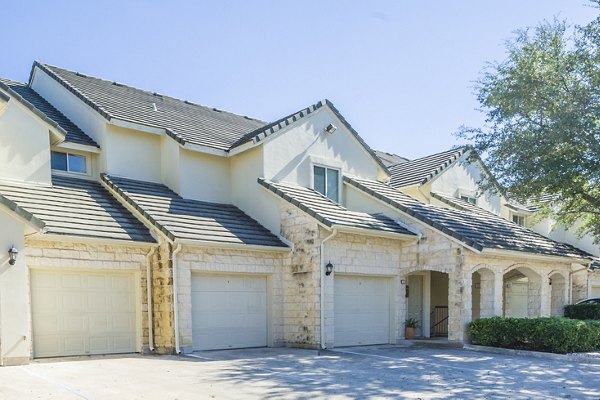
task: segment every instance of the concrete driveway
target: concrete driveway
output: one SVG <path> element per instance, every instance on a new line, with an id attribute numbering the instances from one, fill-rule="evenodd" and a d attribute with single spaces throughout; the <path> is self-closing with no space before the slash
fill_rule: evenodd
<path id="1" fill-rule="evenodd" d="M 0 368 L 0 399 L 209 399 L 282 398 L 286 399 L 309 398 L 507 398 L 515 399 L 564 398 L 600 398 L 600 365 L 568 364 L 559 361 L 473 352 L 461 349 L 437 349 L 418 347 L 377 346 L 373 347 L 347 348 L 322 353 L 319 357 L 316 351 L 295 349 L 259 349 L 201 352 L 188 357 L 158 356 L 131 356 L 40 361 L 25 366 Z"/>

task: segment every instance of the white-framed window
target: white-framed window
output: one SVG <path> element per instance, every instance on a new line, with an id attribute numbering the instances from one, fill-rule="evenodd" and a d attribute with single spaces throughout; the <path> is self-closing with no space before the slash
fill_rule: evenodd
<path id="1" fill-rule="evenodd" d="M 477 204 L 477 200 L 476 197 L 469 196 L 462 194 L 460 195 L 460 199 L 469 203 L 475 205 Z"/>
<path id="2" fill-rule="evenodd" d="M 318 192 L 335 202 L 340 203 L 340 170 L 317 165 L 313 165 L 313 188 Z"/>
<path id="3" fill-rule="evenodd" d="M 512 217 L 512 221 L 517 224 L 521 226 L 525 226 L 525 216 L 521 215 L 513 214 Z"/>
<path id="4" fill-rule="evenodd" d="M 51 151 L 51 168 L 54 170 L 63 171 L 81 174 L 87 174 L 87 157 L 81 155 Z"/>

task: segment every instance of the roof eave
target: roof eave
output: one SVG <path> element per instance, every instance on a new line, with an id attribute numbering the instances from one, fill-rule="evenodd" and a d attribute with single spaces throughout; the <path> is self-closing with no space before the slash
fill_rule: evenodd
<path id="1" fill-rule="evenodd" d="M 42 233 L 45 228 L 46 224 L 41 220 L 34 216 L 33 214 L 17 205 L 18 204 L 9 199 L 4 196 L 0 195 L 0 205 L 7 209 L 11 212 L 20 220 L 32 228 Z"/>
<path id="2" fill-rule="evenodd" d="M 334 224 L 331 228 L 336 230 L 341 233 L 357 234 L 364 236 L 380 237 L 385 238 L 406 241 L 418 241 L 418 236 L 414 234 L 399 233 L 395 232 L 363 228 L 353 227 L 345 225 Z"/>
<path id="3" fill-rule="evenodd" d="M 482 251 L 483 254 L 495 255 L 500 256 L 508 256 L 529 259 L 543 260 L 550 261 L 560 261 L 570 263 L 592 264 L 592 260 L 587 258 L 574 256 L 566 256 L 554 255 L 539 253 L 526 252 L 513 250 L 493 248 L 484 248 Z"/>
<path id="4" fill-rule="evenodd" d="M 64 129 L 40 110 L 7 85 L 0 81 L 0 89 L 4 91 L 17 100 L 21 104 L 32 112 L 46 124 L 54 134 L 58 136 L 59 140 L 54 144 L 62 142 L 66 139 L 67 133 Z"/>
<path id="5" fill-rule="evenodd" d="M 287 246 L 278 246 L 260 245 L 240 243 L 215 242 L 211 241 L 187 239 L 182 239 L 176 238 L 174 243 L 179 243 L 183 245 L 198 247 L 208 248 L 231 249 L 246 251 L 274 252 L 289 253 L 293 249 Z"/>
<path id="6" fill-rule="evenodd" d="M 141 241 L 133 239 L 121 239 L 76 235 L 68 235 L 52 233 L 45 233 L 37 237 L 37 239 L 41 240 L 57 242 L 64 241 L 68 238 L 69 239 L 76 242 L 95 243 L 131 247 L 154 247 L 160 244 L 156 242 Z"/>

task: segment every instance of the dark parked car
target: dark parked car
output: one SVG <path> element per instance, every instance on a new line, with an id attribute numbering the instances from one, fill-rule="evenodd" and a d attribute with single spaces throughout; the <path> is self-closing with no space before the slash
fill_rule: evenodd
<path id="1" fill-rule="evenodd" d="M 600 304 L 600 297 L 595 297 L 597 298 L 590 298 L 582 300 L 576 303 L 577 304 Z"/>

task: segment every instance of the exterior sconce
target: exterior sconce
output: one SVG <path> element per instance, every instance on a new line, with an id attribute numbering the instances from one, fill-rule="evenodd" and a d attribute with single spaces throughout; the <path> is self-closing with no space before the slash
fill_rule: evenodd
<path id="1" fill-rule="evenodd" d="M 405 298 L 409 298 L 409 285 L 406 285 L 405 290 Z"/>
<path id="2" fill-rule="evenodd" d="M 326 276 L 330 276 L 333 271 L 334 267 L 332 263 L 331 262 L 327 262 L 329 263 L 325 266 L 325 274 Z"/>
<path id="3" fill-rule="evenodd" d="M 552 285 L 552 280 L 550 277 L 549 281 L 549 285 Z"/>
<path id="4" fill-rule="evenodd" d="M 9 265 L 15 265 L 18 252 L 18 250 L 13 246 L 8 250 L 9 258 Z"/>
<path id="5" fill-rule="evenodd" d="M 325 129 L 326 132 L 330 134 L 333 134 L 337 129 L 337 127 L 336 126 L 332 124 L 328 124 Z"/>
<path id="6" fill-rule="evenodd" d="M 405 279 L 401 279 L 400 282 L 402 285 L 406 284 L 406 280 Z"/>

